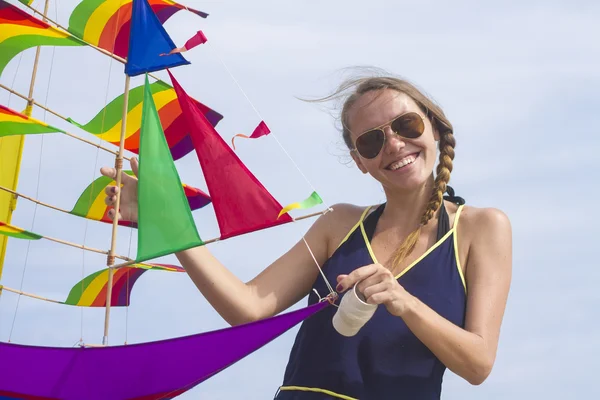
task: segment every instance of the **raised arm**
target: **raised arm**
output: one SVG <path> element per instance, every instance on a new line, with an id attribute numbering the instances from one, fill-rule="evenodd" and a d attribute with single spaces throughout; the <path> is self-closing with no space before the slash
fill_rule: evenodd
<path id="1" fill-rule="evenodd" d="M 286 309 L 307 295 L 318 274 L 318 269 L 304 241 L 300 240 L 296 245 L 248 283 L 243 282 L 233 274 L 210 253 L 206 246 L 196 247 L 176 254 L 183 267 L 199 290 L 220 315 L 230 324 L 235 325 L 269 317 Z M 327 213 L 319 218 L 308 231 L 304 237 L 320 266 L 323 265 L 329 254 L 328 246 L 331 232 L 335 225 L 335 213 Z M 121 190 L 121 210 L 127 212 L 123 217 L 133 221 L 137 220 L 137 178 L 123 175 L 123 186 Z M 111 186 L 106 189 L 106 205 L 114 205 L 118 188 Z M 103 167 L 100 173 L 113 179 L 116 172 L 113 168 Z M 131 168 L 137 176 L 137 160 L 133 158 Z M 108 215 L 114 219 L 114 209 Z"/>
<path id="2" fill-rule="evenodd" d="M 318 274 L 318 269 L 303 240 L 300 240 L 296 245 L 269 266 L 251 281 L 244 283 L 215 258 L 205 246 L 193 248 L 176 254 L 179 260 L 196 286 L 215 309 L 228 323 L 235 325 L 265 318 L 279 313 L 297 302 L 307 295 Z M 328 216 L 327 214 L 318 219 L 304 236 L 321 267 L 328 255 L 326 228 Z"/>

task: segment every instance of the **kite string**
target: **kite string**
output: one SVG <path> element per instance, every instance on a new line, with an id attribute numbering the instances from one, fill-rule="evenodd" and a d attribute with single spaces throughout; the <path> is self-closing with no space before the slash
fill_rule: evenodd
<path id="1" fill-rule="evenodd" d="M 19 70 L 23 55 L 23 52 L 21 52 L 18 58 L 17 67 L 11 83 L 11 90 L 14 90 L 14 87 Z M 10 103 L 12 95 L 12 92 L 9 91 L 8 95 L 7 106 L 11 107 L 10 106 Z M 0 140 L 0 152 L 2 151 L 4 140 Z M 1 296 L 1 289 L 0 291 L 0 303 L 1 301 L 3 296 Z"/>
<path id="2" fill-rule="evenodd" d="M 259 112 L 247 95 L 224 61 L 219 56 L 209 43 L 208 48 L 221 64 L 252 108 L 261 121 L 265 121 L 264 120 Z M 317 192 L 314 186 L 302 171 L 285 148 L 272 131 L 271 134 L 286 156 L 289 158 L 293 165 L 311 188 L 313 192 Z M 335 295 L 336 293 L 333 289 L 322 270 L 312 251 L 305 238 L 302 238 L 316 265 L 327 286 L 330 291 L 330 295 Z M 332 210 L 324 200 L 323 203 L 328 210 Z"/>
<path id="3" fill-rule="evenodd" d="M 45 135 L 41 135 L 40 142 L 40 156 L 38 166 L 38 170 L 35 195 L 38 199 L 39 195 L 41 177 L 44 144 L 44 139 Z M 46 90 L 46 105 L 49 95 L 52 78 L 56 46 L 53 46 L 47 85 Z M 25 256 L 24 266 L 19 286 L 19 290 L 22 291 L 23 289 L 28 263 L 31 241 L 28 241 Z M 20 304 L 21 295 L 18 296 L 8 340 L 10 342 L 12 337 Z M 34 202 L 34 207 L 30 230 L 35 232 L 35 224 L 38 206 L 38 204 Z M 47 115 L 46 111 L 44 111 L 44 122 L 46 121 Z"/>
<path id="4" fill-rule="evenodd" d="M 212 49 L 212 45 L 210 45 L 210 42 L 207 42 L 209 50 L 213 55 L 213 56 L 217 58 L 240 91 L 261 121 L 265 121 L 259 112 L 229 69 L 226 64 L 219 56 L 216 51 Z M 288 152 L 278 139 L 275 133 L 271 132 L 271 134 L 284 153 L 290 160 L 293 165 L 308 184 L 311 188 L 312 191 L 317 192 L 315 188 L 311 182 L 302 171 Z M 324 200 L 323 202 L 326 208 L 330 208 Z"/>
<path id="5" fill-rule="evenodd" d="M 304 236 L 303 235 L 302 239 L 306 246 L 318 269 L 329 290 L 331 295 L 333 295 L 336 293 L 333 288 L 330 284 L 319 263 L 318 262 L 306 240 Z"/>

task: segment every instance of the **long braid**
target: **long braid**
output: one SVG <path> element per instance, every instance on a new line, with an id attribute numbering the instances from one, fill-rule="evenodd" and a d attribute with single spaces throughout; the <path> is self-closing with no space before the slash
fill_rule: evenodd
<path id="1" fill-rule="evenodd" d="M 439 147 L 440 155 L 432 194 L 426 206 L 418 227 L 412 232 L 408 236 L 390 258 L 392 260 L 391 270 L 397 268 L 404 259 L 413 251 L 420 236 L 422 228 L 431 220 L 442 204 L 443 196 L 447 189 L 451 192 L 451 201 L 465 201 L 456 197 L 448 184 L 453 165 L 455 141 L 451 124 L 440 107 L 414 85 L 402 78 L 393 76 L 382 70 L 374 69 L 368 69 L 367 76 L 349 79 L 342 83 L 336 91 L 330 95 L 313 101 L 320 102 L 345 98 L 340 117 L 342 136 L 348 148 L 352 150 L 354 146 L 351 136 L 349 124 L 349 112 L 359 98 L 367 92 L 391 89 L 405 94 L 412 98 L 421 109 L 428 117 L 433 127 L 440 134 Z M 348 96 L 347 91 L 354 89 Z"/>
<path id="2" fill-rule="evenodd" d="M 440 135 L 439 147 L 440 151 L 439 161 L 433 191 L 424 213 L 421 218 L 418 228 L 411 232 L 391 257 L 393 261 L 390 269 L 394 270 L 413 251 L 420 236 L 422 227 L 428 224 L 429 220 L 433 217 L 440 207 L 443 200 L 443 194 L 445 193 L 453 166 L 455 140 L 451 130 L 447 130 Z"/>

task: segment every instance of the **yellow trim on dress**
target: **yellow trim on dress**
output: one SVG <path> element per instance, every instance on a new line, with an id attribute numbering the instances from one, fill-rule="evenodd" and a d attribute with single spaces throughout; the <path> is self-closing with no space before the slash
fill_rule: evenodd
<path id="1" fill-rule="evenodd" d="M 406 273 L 411 269 L 419 262 L 423 259 L 430 253 L 442 244 L 443 244 L 448 237 L 449 236 L 453 233 L 453 229 L 451 229 L 422 255 L 411 263 L 411 264 L 397 275 L 396 274 L 396 279 L 398 279 Z"/>
<path id="2" fill-rule="evenodd" d="M 326 394 L 330 396 L 346 400 L 358 400 L 358 399 L 344 395 L 339 394 L 325 389 L 316 388 L 312 388 L 297 386 L 282 386 L 278 389 L 281 391 L 294 391 L 292 390 L 302 391 L 322 393 Z"/>
<path id="3" fill-rule="evenodd" d="M 337 247 L 336 249 L 338 248 L 347 241 L 352 234 L 362 223 L 365 217 L 368 212 L 372 207 L 373 206 L 368 206 L 363 212 L 359 220 L 350 230 L 344 238 Z"/>
<path id="4" fill-rule="evenodd" d="M 448 236 L 454 233 L 453 242 L 454 240 L 454 247 L 455 259 L 458 271 L 466 294 L 466 283 L 464 275 L 462 271 L 458 254 L 457 229 L 460 214 L 464 205 L 460 205 L 457 210 L 453 226 L 449 231 L 432 246 L 422 255 L 411 263 L 410 265 L 398 274 L 395 278 L 398 279 L 404 275 L 429 254 L 443 243 L 444 243 Z M 364 242 L 372 259 L 373 263 L 378 263 L 378 262 L 367 236 L 365 229 L 364 228 L 363 219 L 362 217 L 360 222 L 359 222 Z M 356 225 L 353 229 L 356 229 Z"/>
<path id="5" fill-rule="evenodd" d="M 458 224 L 461 212 L 464 206 L 465 205 L 460 205 L 457 210 L 453 226 L 453 230 L 455 233 L 453 238 L 454 244 L 455 259 L 459 274 L 465 290 L 465 294 L 467 291 L 466 282 L 461 265 L 459 256 L 458 245 L 458 231 L 457 233 Z"/>
<path id="6" fill-rule="evenodd" d="M 361 221 L 360 227 L 361 229 L 362 235 L 368 251 L 370 255 L 372 260 L 374 264 L 378 263 L 378 262 L 367 236 L 364 226 L 363 222 Z"/>

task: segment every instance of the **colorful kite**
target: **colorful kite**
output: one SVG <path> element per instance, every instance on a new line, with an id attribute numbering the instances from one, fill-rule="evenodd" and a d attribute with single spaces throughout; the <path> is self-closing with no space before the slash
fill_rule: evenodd
<path id="1" fill-rule="evenodd" d="M 0 0 L 0 77 L 6 66 L 14 56 L 29 48 L 40 46 L 80 46 L 85 44 L 82 41 L 74 37 L 67 32 L 49 25 L 49 24 L 29 15 L 23 11 L 3 0 Z"/>
<path id="2" fill-rule="evenodd" d="M 0 137 L 16 135 L 36 134 L 58 132 L 65 132 L 63 130 L 56 128 L 34 118 L 26 116 L 25 114 L 20 113 L 2 105 L 0 105 Z"/>
<path id="3" fill-rule="evenodd" d="M 183 268 L 178 266 L 163 264 L 134 264 L 134 265 L 117 269 L 114 273 L 112 283 L 111 306 L 115 307 L 125 307 L 130 305 L 131 292 L 135 283 L 139 277 L 147 271 L 152 270 L 157 270 L 175 272 L 186 272 Z M 71 290 L 64 304 L 76 306 L 89 307 L 104 307 L 106 306 L 109 269 L 103 269 L 88 276 L 74 286 Z"/>
<path id="4" fill-rule="evenodd" d="M 173 159 L 178 160 L 194 149 L 192 145 L 175 91 L 171 86 L 161 81 L 150 84 L 150 89 Z M 69 122 L 98 137 L 117 146 L 119 146 L 124 96 L 120 95 L 112 101 L 104 108 L 98 112 L 94 118 L 85 124 L 80 124 L 69 118 Z M 128 98 L 127 129 L 125 139 L 125 149 L 134 153 L 139 154 L 140 131 L 144 91 L 144 84 L 129 91 Z M 199 102 L 195 100 L 194 101 L 214 127 L 224 116 Z"/>
<path id="5" fill-rule="evenodd" d="M 83 0 L 75 9 L 69 18 L 69 32 L 89 43 L 97 46 L 124 58 L 127 56 L 128 52 L 132 12 L 132 0 Z M 172 15 L 181 10 L 186 10 L 205 18 L 209 15 L 169 0 L 149 0 L 149 5 L 161 24 L 165 23 Z"/>
<path id="6" fill-rule="evenodd" d="M 112 219 L 108 216 L 108 212 L 113 208 L 106 205 L 104 201 L 105 197 L 105 189 L 109 186 L 114 186 L 116 181 L 103 175 L 92 182 L 84 191 L 80 196 L 70 213 L 79 216 L 90 219 L 112 224 Z M 210 197 L 200 189 L 189 186 L 185 184 L 182 184 L 184 192 L 191 210 L 195 210 L 204 207 L 210 203 Z M 124 220 L 119 220 L 119 224 L 123 226 L 137 227 L 137 223 Z M 133 171 L 122 171 L 129 175 L 133 175 Z"/>
<path id="7" fill-rule="evenodd" d="M 110 251 L 95 249 L 32 233 L 4 222 L 0 224 L 0 234 L 23 239 L 48 239 L 61 244 L 109 255 L 108 268 L 96 272 L 77 283 L 62 304 L 86 307 L 106 307 L 105 332 L 108 332 L 108 312 L 111 306 L 129 306 L 133 284 L 148 269 L 182 272 L 181 267 L 143 262 L 209 243 L 202 240 L 191 211 L 211 202 L 218 223 L 220 240 L 294 221 L 287 211 L 311 207 L 322 202 L 315 192 L 306 200 L 283 207 L 247 167 L 215 129 L 215 113 L 192 99 L 169 72 L 174 88 L 161 84 L 150 85 L 148 72 L 187 64 L 161 24 L 182 6 L 170 1 L 142 0 L 84 0 L 71 17 L 70 29 L 86 40 L 125 57 L 126 88 L 132 76 L 145 74 L 144 88 L 132 94 L 130 104 L 125 96 L 112 102 L 106 109 L 104 130 L 100 117 L 93 118 L 84 128 L 114 143 L 129 142 L 129 147 L 139 152 L 138 189 L 137 252 L 135 260 L 116 255 L 112 244 Z M 101 347 L 62 348 L 0 343 L 0 398 L 27 399 L 103 400 L 116 398 L 146 400 L 170 399 L 185 392 L 260 348 L 301 322 L 327 307 L 336 298 L 333 290 L 328 297 L 301 309 L 247 324 L 185 337 L 124 346 L 108 346 L 106 333 Z M 53 28 L 1 1 L 0 24 L 7 24 L 10 40 L 0 32 L 0 51 L 49 44 L 34 35 L 35 41 L 20 32 L 7 17 L 17 17 L 58 36 Z M 178 153 L 173 150 L 185 139 L 197 155 L 210 197 L 199 190 L 182 184 L 175 162 Z M 100 220 L 107 218 L 102 192 L 113 179 L 99 179 L 84 191 L 71 213 Z M 54 37 L 49 43 L 80 43 L 57 29 L 64 36 Z M 264 136 L 270 131 L 262 121 L 249 138 Z M 43 129 L 29 119 L 24 119 L 23 126 L 10 130 Z M 175 122 L 181 126 L 173 137 L 168 132 Z M 130 126 L 120 129 L 124 117 L 130 117 Z M 127 261 L 119 265 L 112 265 L 115 258 Z M 122 172 L 120 155 L 116 163 L 118 171 Z M 0 61 L 11 59 L 2 51 Z M 204 39 L 196 36 L 189 46 Z M 176 103 L 180 109 L 163 114 L 162 110 L 175 110 Z M 0 253 L 0 269 L 4 257 Z"/>

